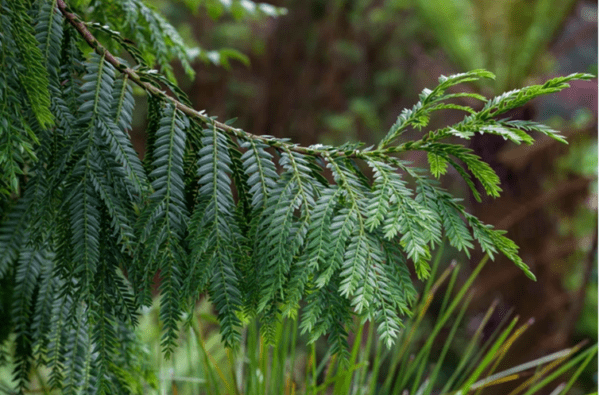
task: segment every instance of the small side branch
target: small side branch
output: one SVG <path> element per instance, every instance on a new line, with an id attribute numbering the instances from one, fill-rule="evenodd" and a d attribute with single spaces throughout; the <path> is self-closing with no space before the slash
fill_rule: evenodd
<path id="1" fill-rule="evenodd" d="M 85 40 L 92 49 L 97 53 L 102 56 L 104 55 L 106 60 L 122 73 L 126 74 L 133 82 L 150 94 L 163 100 L 171 102 L 175 107 L 187 115 L 208 124 L 211 124 L 221 130 L 244 140 L 255 140 L 260 141 L 274 148 L 281 148 L 285 147 L 290 150 L 312 156 L 322 156 L 326 154 L 340 157 L 359 158 L 364 158 L 370 155 L 357 150 L 349 151 L 309 148 L 285 142 L 279 139 L 251 134 L 242 130 L 214 120 L 198 111 L 182 103 L 148 82 L 144 82 L 138 73 L 121 62 L 102 45 L 93 35 L 82 20 L 75 14 L 68 11 L 65 0 L 57 0 L 58 8 L 67 20 Z M 372 154 L 376 151 L 372 151 L 368 154 Z"/>

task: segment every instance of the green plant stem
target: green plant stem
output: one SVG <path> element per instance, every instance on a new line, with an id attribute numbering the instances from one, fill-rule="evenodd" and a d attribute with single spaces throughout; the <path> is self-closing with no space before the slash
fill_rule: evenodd
<path id="1" fill-rule="evenodd" d="M 395 372 L 399 365 L 402 372 L 410 357 L 407 351 L 417 327 L 419 326 L 437 291 L 440 286 L 453 271 L 457 267 L 454 261 L 441 275 L 434 283 L 433 275 L 429 277 L 425 288 L 428 292 L 424 292 L 415 311 L 417 312 L 416 318 L 411 318 L 404 331 L 402 337 L 402 343 L 399 351 L 393 354 L 392 361 L 389 366 L 388 372 Z M 401 375 L 388 374 L 383 386 L 384 392 L 390 392 L 390 387 L 394 378 L 400 379 Z M 436 271 L 442 253 L 438 253 L 434 266 Z"/>
<path id="2" fill-rule="evenodd" d="M 460 375 L 458 380 L 456 382 L 460 383 L 465 381 L 468 374 L 468 372 L 472 371 L 492 344 L 499 334 L 512 315 L 514 310 L 512 307 L 504 316 L 493 331 L 489 337 L 484 343 L 480 350 L 476 354 L 469 362 L 464 370 Z"/>
<path id="3" fill-rule="evenodd" d="M 487 377 L 494 373 L 495 370 L 502 360 L 514 342 L 534 323 L 534 319 L 532 317 L 527 323 L 523 325 L 512 334 L 507 341 L 503 343 L 499 351 L 492 357 L 495 361 L 494 364 L 486 374 Z M 483 388 L 483 386 L 474 394 L 476 395 L 480 395 Z M 472 386 L 475 387 L 475 385 Z"/>
<path id="4" fill-rule="evenodd" d="M 447 353 L 453 341 L 459 326 L 473 297 L 473 293 L 470 293 L 467 297 L 457 316 L 453 325 L 448 335 L 445 343 L 439 355 L 435 366 L 433 370 L 430 375 L 430 380 L 428 384 L 425 389 L 424 393 L 429 394 L 433 391 L 433 387 L 436 382 L 439 373 L 441 369 Z"/>
<path id="5" fill-rule="evenodd" d="M 596 355 L 597 349 L 597 344 L 596 347 L 596 351 L 592 352 L 590 352 L 588 356 L 571 377 L 567 384 L 559 394 L 560 395 L 566 395 L 568 391 L 572 386 L 588 364 L 591 362 L 592 358 Z"/>
<path id="6" fill-rule="evenodd" d="M 483 268 L 489 259 L 489 255 L 485 255 L 464 284 L 442 317 L 437 321 L 435 326 L 420 354 L 424 352 L 427 347 L 431 347 L 431 345 L 435 340 L 435 338 L 463 298 L 465 294 L 479 273 Z M 409 369 L 408 374 L 404 378 L 402 385 L 403 387 L 408 379 L 415 367 Z"/>
<path id="7" fill-rule="evenodd" d="M 412 379 L 413 385 L 410 393 L 415 393 L 421 380 L 428 363 L 429 363 L 431 350 L 433 346 L 433 342 L 428 342 L 420 351 L 413 363 L 413 367 L 418 367 L 416 376 Z M 446 311 L 447 303 L 452 293 L 459 270 L 454 270 L 451 277 L 445 293 L 440 311 L 440 315 Z M 461 310 L 465 308 L 470 302 L 472 295 L 469 295 L 466 302 L 462 306 Z M 404 378 L 410 377 L 413 373 L 409 373 L 405 374 L 399 375 Z M 404 373 L 404 366 L 401 372 Z M 410 367 L 407 372 L 411 372 Z"/>
<path id="8" fill-rule="evenodd" d="M 214 375 L 215 369 L 218 373 L 220 371 L 216 362 L 210 360 L 210 356 L 207 350 L 202 337 L 202 329 L 198 320 L 198 325 L 191 325 L 192 330 L 193 329 L 197 343 L 202 352 L 206 374 L 208 380 L 209 386 L 213 387 L 216 394 L 220 393 L 219 389 L 218 380 Z M 214 369 L 210 368 L 214 365 Z M 160 351 L 158 354 L 160 355 Z M 162 360 L 162 358 L 159 359 Z"/>
<path id="9" fill-rule="evenodd" d="M 355 338 L 355 345 L 357 341 L 361 347 L 360 352 L 358 356 L 359 360 L 363 360 L 369 361 L 371 353 L 372 342 L 374 337 L 374 325 L 369 324 L 368 328 L 366 344 L 358 337 Z M 356 372 L 356 382 L 363 383 L 368 372 L 368 367 L 373 370 L 377 367 L 369 363 L 366 367 Z M 365 324 L 359 324 L 360 327 L 364 327 Z"/>
<path id="10" fill-rule="evenodd" d="M 382 365 L 383 357 L 382 359 L 383 346 L 383 342 L 377 342 L 376 350 L 375 355 L 373 362 L 373 367 L 371 371 L 371 375 L 368 388 L 370 392 L 374 394 L 377 386 L 377 382 L 380 366 Z M 374 326 L 370 332 L 370 337 L 374 337 Z"/>
<path id="11" fill-rule="evenodd" d="M 487 367 L 495 358 L 498 351 L 504 344 L 505 339 L 509 336 L 512 331 L 518 320 L 518 316 L 516 316 L 495 342 L 492 347 L 484 357 L 482 361 L 478 363 L 478 365 L 475 370 L 462 386 L 458 394 L 464 394 L 468 393 L 471 389 L 471 387 Z"/>
<path id="12" fill-rule="evenodd" d="M 509 379 L 512 376 L 520 377 L 521 373 L 532 368 L 535 368 L 539 370 L 540 366 L 558 359 L 563 359 L 573 353 L 571 349 L 566 349 L 534 360 L 514 367 L 489 376 L 484 379 L 480 380 L 473 384 L 472 389 L 480 388 L 484 388 L 488 386 L 497 384 Z"/>
<path id="13" fill-rule="evenodd" d="M 582 360 L 584 360 L 580 368 L 586 366 L 597 352 L 598 348 L 597 344 L 579 354 L 579 355 L 563 365 L 543 380 L 542 380 L 534 386 L 529 389 L 524 395 L 531 395 L 535 394 L 535 392 L 551 382 L 559 376 L 574 366 Z"/>
<path id="14" fill-rule="evenodd" d="M 452 384 L 455 382 L 458 376 L 466 365 L 468 361 L 473 353 L 475 346 L 477 342 L 480 338 L 484 328 L 487 324 L 498 304 L 498 299 L 495 299 L 492 304 L 488 309 L 475 333 L 472 337 L 458 365 L 454 371 L 452 375 L 446 382 L 441 392 L 442 394 L 448 392 L 452 388 Z"/>
<path id="15" fill-rule="evenodd" d="M 433 285 L 441 260 L 443 253 L 446 239 L 442 241 L 437 250 L 434 260 L 433 259 L 430 275 L 424 287 L 423 294 L 424 295 L 428 294 L 429 291 Z M 456 261 L 453 261 L 454 266 Z"/>
<path id="16" fill-rule="evenodd" d="M 293 319 L 292 324 L 292 337 L 290 345 L 291 352 L 290 359 L 292 362 L 290 365 L 290 376 L 292 380 L 294 379 L 293 375 L 294 371 L 293 365 L 293 361 L 295 361 L 296 355 L 296 349 L 298 329 L 298 321 Z"/>

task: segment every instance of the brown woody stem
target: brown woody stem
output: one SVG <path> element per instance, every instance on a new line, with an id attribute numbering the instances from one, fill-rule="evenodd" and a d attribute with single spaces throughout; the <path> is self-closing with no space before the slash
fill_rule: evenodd
<path id="1" fill-rule="evenodd" d="M 257 140 L 276 148 L 281 148 L 285 146 L 289 149 L 304 154 L 314 156 L 322 156 L 326 152 L 330 155 L 340 157 L 363 158 L 373 155 L 376 151 L 371 151 L 368 156 L 358 150 L 352 151 L 337 151 L 314 149 L 284 142 L 279 139 L 256 135 L 248 133 L 242 130 L 214 120 L 198 111 L 182 103 L 150 83 L 143 81 L 136 71 L 128 67 L 122 63 L 112 54 L 96 39 L 77 15 L 68 11 L 65 0 L 57 0 L 57 6 L 67 20 L 78 32 L 95 52 L 102 56 L 119 71 L 127 75 L 129 79 L 142 88 L 150 94 L 161 99 L 172 103 L 178 109 L 187 115 L 191 117 L 212 125 L 239 138 L 246 139 Z"/>

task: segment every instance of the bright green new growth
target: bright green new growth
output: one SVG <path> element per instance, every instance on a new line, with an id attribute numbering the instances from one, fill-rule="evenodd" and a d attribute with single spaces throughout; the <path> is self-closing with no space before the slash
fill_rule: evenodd
<path id="1" fill-rule="evenodd" d="M 586 74 L 575 74 L 513 91 L 489 100 L 472 93 L 445 93 L 449 87 L 494 76 L 483 69 L 441 78 L 435 90 L 424 89 L 413 109 L 404 110 L 377 148 L 358 145 L 301 147 L 281 138 L 251 135 L 189 109 L 189 101 L 173 81 L 168 63 L 173 56 L 187 63 L 187 56 L 180 37 L 162 17 L 138 0 L 102 1 L 73 1 L 73 11 L 89 10 L 109 27 L 88 24 L 104 34 L 102 46 L 62 0 L 24 1 L 21 7 L 11 0 L 1 0 L 0 29 L 0 111 L 0 190 L 2 194 L 0 236 L 0 281 L 14 285 L 9 315 L 15 337 L 16 380 L 24 387 L 33 361 L 50 367 L 50 382 L 68 394 L 84 389 L 102 393 L 122 393 L 127 385 L 126 370 L 137 371 L 129 355 L 137 346 L 131 333 L 140 307 L 150 305 L 155 274 L 159 273 L 163 349 L 168 356 L 176 346 L 178 327 L 202 293 L 208 292 L 217 311 L 224 343 L 233 349 L 240 343 L 240 328 L 248 317 L 259 317 L 263 335 L 271 340 L 281 316 L 296 316 L 303 300 L 299 324 L 313 341 L 326 334 L 333 351 L 347 357 L 347 335 L 353 316 L 376 322 L 379 338 L 391 347 L 416 296 L 408 267 L 412 265 L 419 279 L 429 278 L 431 251 L 446 237 L 451 245 L 469 255 L 476 242 L 491 258 L 501 252 L 535 280 L 512 241 L 466 212 L 464 207 L 434 180 L 453 166 L 480 200 L 475 179 L 491 197 L 500 195 L 499 179 L 490 166 L 462 145 L 449 142 L 450 137 L 471 138 L 476 132 L 499 135 L 514 142 L 532 144 L 531 130 L 565 142 L 556 131 L 535 122 L 503 119 L 498 116 L 538 96 L 565 89 L 571 80 L 593 78 Z M 135 102 L 130 82 L 138 83 L 149 95 L 146 157 L 141 163 L 128 136 Z M 417 141 L 398 141 L 407 128 L 425 129 L 433 111 L 452 108 L 469 113 L 462 122 L 442 129 L 428 131 Z M 434 178 L 395 156 L 413 150 L 426 151 Z M 127 50 L 137 63 L 134 71 L 106 50 Z M 464 96 L 484 102 L 480 110 L 447 101 Z M 156 61 L 169 79 L 149 68 Z M 158 89 L 167 85 L 175 100 Z M 123 37 L 129 35 L 140 45 L 138 49 Z"/>

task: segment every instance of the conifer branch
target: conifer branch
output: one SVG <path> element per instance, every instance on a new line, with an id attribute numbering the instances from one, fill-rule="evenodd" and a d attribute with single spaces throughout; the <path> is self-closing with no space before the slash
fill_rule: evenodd
<path id="1" fill-rule="evenodd" d="M 177 109 L 192 117 L 196 118 L 208 123 L 214 123 L 207 116 L 183 104 L 177 100 L 171 97 L 153 85 L 149 83 L 142 81 L 141 77 L 132 69 L 123 64 L 100 43 L 89 30 L 85 24 L 76 14 L 72 13 L 67 10 L 67 5 L 64 0 L 57 0 L 57 5 L 69 23 L 75 28 L 88 44 L 98 55 L 102 56 L 118 70 L 122 73 L 126 74 L 131 80 L 146 91 L 159 98 L 169 101 L 175 105 Z M 227 125 L 216 122 L 217 127 L 222 127 L 226 130 L 234 129 Z"/>
<path id="2" fill-rule="evenodd" d="M 357 150 L 345 151 L 338 150 L 332 151 L 299 146 L 295 144 L 288 143 L 276 138 L 255 135 L 238 128 L 234 128 L 224 123 L 219 122 L 204 114 L 203 111 L 198 111 L 170 96 L 165 92 L 148 82 L 143 81 L 140 75 L 134 70 L 121 62 L 101 44 L 89 30 L 86 25 L 79 16 L 69 11 L 65 0 L 57 0 L 58 7 L 67 20 L 85 40 L 94 51 L 101 56 L 105 56 L 105 60 L 112 64 L 118 70 L 129 77 L 131 81 L 138 85 L 150 94 L 160 99 L 171 102 L 175 107 L 187 115 L 208 124 L 212 124 L 219 129 L 242 139 L 260 141 L 274 148 L 284 148 L 307 155 L 316 156 L 322 156 L 326 154 L 340 157 L 361 158 L 367 157 Z"/>
<path id="3" fill-rule="evenodd" d="M 118 70 L 128 76 L 136 84 L 152 95 L 159 99 L 171 102 L 175 107 L 190 117 L 211 125 L 229 134 L 241 139 L 258 141 L 275 148 L 287 150 L 310 156 L 348 158 L 366 160 L 378 159 L 391 163 L 394 159 L 388 155 L 408 151 L 423 150 L 435 154 L 426 148 L 428 144 L 452 135 L 468 139 L 474 132 L 468 129 L 475 129 L 483 133 L 498 134 L 518 144 L 522 141 L 531 144 L 533 140 L 519 129 L 528 131 L 533 130 L 546 134 L 559 141 L 566 142 L 557 132 L 544 126 L 525 121 L 512 121 L 504 125 L 500 122 L 497 128 L 491 128 L 484 123 L 493 123 L 492 118 L 520 105 L 538 96 L 559 91 L 568 86 L 567 82 L 574 79 L 591 79 L 593 75 L 581 73 L 555 79 L 547 82 L 543 85 L 536 85 L 511 91 L 487 101 L 482 111 L 477 112 L 470 108 L 442 102 L 450 99 L 467 96 L 485 102 L 486 98 L 480 95 L 468 93 L 446 94 L 446 90 L 453 85 L 475 81 L 481 78 L 496 78 L 493 74 L 485 70 L 474 70 L 470 72 L 440 77 L 438 86 L 432 90 L 425 88 L 419 96 L 420 101 L 410 110 L 405 109 L 388 133 L 375 149 L 357 149 L 358 145 L 350 148 L 316 145 L 305 147 L 271 136 L 251 134 L 241 129 L 219 122 L 205 114 L 204 110 L 198 111 L 176 99 L 152 84 L 144 81 L 138 73 L 121 62 L 100 43 L 76 14 L 68 11 L 65 0 L 57 0 L 58 7 L 68 21 L 79 33 L 96 53 L 102 56 Z M 420 140 L 411 141 L 396 145 L 391 145 L 409 126 L 420 130 L 427 125 L 431 112 L 443 109 L 463 110 L 469 113 L 468 117 L 454 127 L 446 128 L 424 134 Z"/>
<path id="4" fill-rule="evenodd" d="M 122 370 L 144 378 L 145 368 L 129 357 L 139 354 L 133 332 L 140 307 L 151 304 L 154 276 L 160 277 L 162 345 L 166 355 L 175 350 L 181 319 L 194 305 L 199 295 L 208 292 L 216 310 L 224 343 L 231 348 L 239 347 L 245 318 L 258 318 L 265 340 L 272 341 L 281 316 L 301 317 L 301 330 L 309 333 L 310 343 L 328 333 L 331 351 L 348 361 L 347 336 L 354 318 L 374 320 L 379 338 L 391 346 L 416 295 L 408 265 L 411 260 L 420 279 L 429 277 L 431 252 L 447 238 L 450 245 L 469 256 L 477 243 L 491 259 L 502 253 L 532 279 L 536 278 L 519 256 L 517 246 L 500 231 L 476 218 L 435 180 L 453 166 L 479 200 L 480 190 L 494 197 L 500 193 L 500 180 L 491 167 L 466 146 L 447 139 L 470 140 L 477 132 L 500 136 L 516 144 L 532 144 L 531 131 L 565 142 L 559 132 L 536 122 L 496 118 L 533 98 L 566 89 L 570 80 L 594 78 L 588 74 L 574 74 L 508 92 L 489 100 L 474 93 L 445 93 L 458 84 L 495 76 L 484 69 L 440 77 L 438 87 L 423 90 L 413 108 L 403 110 L 377 147 L 356 144 L 299 146 L 287 139 L 251 134 L 193 109 L 191 102 L 175 82 L 169 61 L 177 57 L 186 68 L 187 48 L 174 28 L 141 0 L 98 0 L 85 12 L 93 22 L 86 22 L 68 9 L 68 0 L 0 1 L 1 6 L 14 12 L 2 14 L 0 60 L 6 70 L 0 77 L 0 113 L 7 122 L 0 122 L 0 195 L 5 195 L 0 204 L 0 282 L 15 284 L 8 317 L 13 326 L 16 368 L 14 376 L 21 390 L 26 386 L 32 362 L 48 365 L 51 385 L 65 393 L 129 393 Z M 128 136 L 135 104 L 131 81 L 144 89 L 149 100 L 146 155 L 140 162 Z M 426 128 L 433 113 L 442 109 L 465 111 L 464 120 L 449 127 L 424 132 L 414 142 L 404 138 L 406 130 Z M 398 159 L 398 154 L 417 150 L 427 152 L 429 172 Z M 461 96 L 484 101 L 480 111 L 448 102 Z M 137 63 L 131 67 L 114 55 L 122 46 Z M 110 36 L 102 45 L 91 33 L 95 28 Z M 79 46 L 84 40 L 93 50 L 84 55 Z M 0 311 L 9 305 L 0 299 Z M 135 38 L 135 47 L 124 36 Z M 161 73 L 148 69 L 156 64 Z"/>

